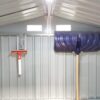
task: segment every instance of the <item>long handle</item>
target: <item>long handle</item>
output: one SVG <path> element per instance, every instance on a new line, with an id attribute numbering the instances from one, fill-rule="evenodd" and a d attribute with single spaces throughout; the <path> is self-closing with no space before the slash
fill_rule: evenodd
<path id="1" fill-rule="evenodd" d="M 21 59 L 19 59 L 18 62 L 18 74 L 20 77 L 22 73 L 21 68 Z"/>
<path id="2" fill-rule="evenodd" d="M 76 55 L 76 100 L 80 100 L 80 84 L 79 73 L 80 75 L 79 69 L 80 71 L 79 66 L 79 55 Z"/>
<path id="3" fill-rule="evenodd" d="M 22 55 L 19 51 L 18 56 L 18 75 L 21 76 L 22 72 L 21 67 L 21 63 Z"/>

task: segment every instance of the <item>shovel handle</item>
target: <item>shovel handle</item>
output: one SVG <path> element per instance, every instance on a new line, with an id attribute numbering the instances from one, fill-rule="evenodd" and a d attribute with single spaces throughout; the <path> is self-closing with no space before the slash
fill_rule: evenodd
<path id="1" fill-rule="evenodd" d="M 76 55 L 76 100 L 80 100 L 80 80 L 79 76 L 80 72 L 78 71 L 80 70 L 79 65 L 79 55 Z"/>

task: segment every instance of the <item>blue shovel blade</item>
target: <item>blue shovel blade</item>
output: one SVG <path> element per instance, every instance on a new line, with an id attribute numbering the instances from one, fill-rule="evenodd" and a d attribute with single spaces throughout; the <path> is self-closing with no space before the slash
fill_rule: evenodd
<path id="1" fill-rule="evenodd" d="M 78 54 L 82 51 L 85 52 L 94 52 L 100 50 L 100 33 L 98 32 L 55 32 L 54 41 L 54 48 L 56 52 L 70 52 L 74 51 L 77 55 Z"/>

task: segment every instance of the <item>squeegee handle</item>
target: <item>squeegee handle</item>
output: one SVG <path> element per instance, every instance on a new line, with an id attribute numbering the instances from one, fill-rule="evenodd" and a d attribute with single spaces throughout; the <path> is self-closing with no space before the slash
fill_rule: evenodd
<path id="1" fill-rule="evenodd" d="M 79 69 L 80 71 L 79 64 L 79 55 L 76 55 L 76 100 L 80 100 L 80 87 L 79 89 L 80 85 L 80 80 L 79 75 L 80 77 L 79 73 L 80 75 Z"/>
<path id="2" fill-rule="evenodd" d="M 21 63 L 22 55 L 19 51 L 18 56 L 18 75 L 20 76 L 22 74 L 21 67 Z"/>

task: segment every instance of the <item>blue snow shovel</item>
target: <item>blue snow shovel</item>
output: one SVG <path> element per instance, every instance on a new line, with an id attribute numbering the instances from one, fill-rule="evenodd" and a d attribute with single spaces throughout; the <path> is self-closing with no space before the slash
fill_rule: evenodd
<path id="1" fill-rule="evenodd" d="M 95 52 L 100 50 L 100 32 L 55 32 L 54 41 L 54 50 L 57 52 L 67 52 L 72 53 L 70 52 L 75 52 L 76 56 L 76 100 L 80 100 L 80 96 L 79 92 L 80 94 L 79 89 L 80 91 L 79 87 L 80 89 L 79 74 L 79 54 L 82 52 Z"/>

